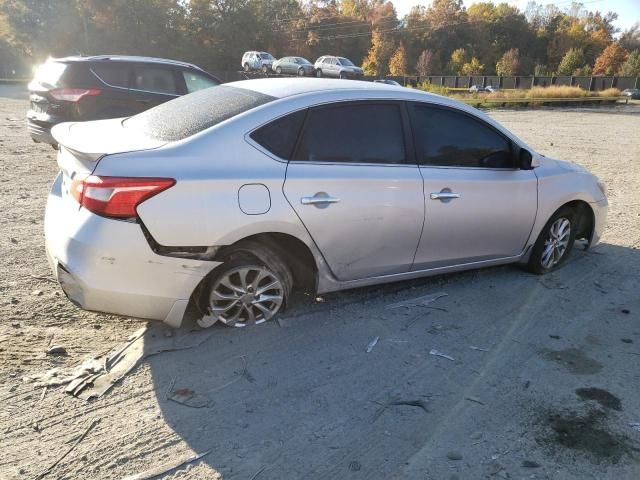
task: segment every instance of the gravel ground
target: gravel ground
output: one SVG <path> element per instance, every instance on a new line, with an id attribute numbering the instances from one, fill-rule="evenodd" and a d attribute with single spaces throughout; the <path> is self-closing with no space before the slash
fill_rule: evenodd
<path id="1" fill-rule="evenodd" d="M 498 478 L 579 479 L 640 479 L 640 428 L 629 425 L 640 421 L 640 163 L 640 105 L 579 110 L 492 111 L 492 115 L 545 155 L 573 160 L 589 168 L 607 183 L 611 206 L 609 225 L 601 245 L 586 253 L 577 248 L 565 268 L 545 277 L 532 276 L 514 267 L 501 267 L 327 295 L 322 303 L 296 305 L 278 322 L 244 330 L 219 327 L 200 347 L 152 356 L 101 399 L 88 402 L 66 395 L 60 388 L 36 388 L 22 378 L 55 367 L 71 367 L 122 342 L 145 322 L 82 311 L 70 304 L 52 280 L 44 252 L 42 225 L 47 191 L 56 171 L 53 149 L 30 141 L 24 123 L 27 104 L 18 91 L 6 88 L 0 89 L 0 223 L 0 254 L 7 260 L 0 282 L 0 384 L 1 478 L 78 478 L 117 479 L 209 449 L 207 457 L 168 474 L 168 478 L 282 479 L 371 478 L 464 479 Z M 195 409 L 167 400 L 166 393 L 174 382 L 176 387 L 193 389 L 210 400 L 208 407 Z M 448 293 L 428 307 L 386 308 L 401 301 L 436 292 Z M 64 345 L 67 356 L 45 355 L 47 346 Z M 380 339 L 369 354 L 364 349 L 375 336 Z M 83 438 L 82 434 L 95 419 L 101 421 Z M 434 348 L 454 360 L 428 354 Z M 47 469 L 71 449 L 52 469 Z"/>

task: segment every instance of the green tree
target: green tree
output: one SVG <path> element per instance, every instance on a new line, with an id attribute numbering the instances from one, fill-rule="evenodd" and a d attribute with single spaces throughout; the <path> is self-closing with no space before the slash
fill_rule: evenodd
<path id="1" fill-rule="evenodd" d="M 574 71 L 585 66 L 585 59 L 584 55 L 582 51 L 577 49 L 570 49 L 565 55 L 562 59 L 559 66 L 557 71 L 558 75 L 573 75 Z"/>
<path id="2" fill-rule="evenodd" d="M 619 75 L 624 76 L 631 76 L 640 77 L 640 50 L 635 50 L 630 53 L 625 62 L 622 66 L 620 70 Z"/>
<path id="3" fill-rule="evenodd" d="M 496 73 L 500 76 L 512 76 L 517 74 L 520 65 L 519 50 L 517 49 L 511 49 L 506 52 L 503 55 L 496 65 Z"/>
<path id="4" fill-rule="evenodd" d="M 389 62 L 389 71 L 391 75 L 396 76 L 402 76 L 406 74 L 407 70 L 407 63 L 405 47 L 401 44 L 396 50 L 392 56 Z"/>

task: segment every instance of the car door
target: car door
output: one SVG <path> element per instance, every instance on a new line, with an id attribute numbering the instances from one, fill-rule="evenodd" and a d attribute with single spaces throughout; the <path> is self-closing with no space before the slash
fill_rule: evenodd
<path id="1" fill-rule="evenodd" d="M 405 272 L 410 269 L 421 232 L 424 214 L 422 180 L 417 165 L 407 161 L 410 157 L 409 138 L 405 127 L 407 116 L 402 104 L 395 102 L 366 101 L 362 102 L 348 102 L 312 108 L 308 111 L 298 142 L 288 166 L 283 190 L 286 197 L 315 242 L 335 276 L 342 281 Z"/>
<path id="2" fill-rule="evenodd" d="M 169 65 L 153 64 L 137 64 L 133 68 L 132 86 L 130 90 L 132 99 L 132 106 L 138 113 L 178 97 L 181 93 L 178 86 L 178 78 L 175 69 Z"/>
<path id="3" fill-rule="evenodd" d="M 424 181 L 425 215 L 424 228 L 412 270 L 432 268 L 517 256 L 522 253 L 532 229 L 537 209 L 537 178 L 533 170 L 521 170 L 515 163 L 513 150 L 517 147 L 499 131 L 476 116 L 455 109 L 416 103 L 410 108 L 417 158 Z"/>

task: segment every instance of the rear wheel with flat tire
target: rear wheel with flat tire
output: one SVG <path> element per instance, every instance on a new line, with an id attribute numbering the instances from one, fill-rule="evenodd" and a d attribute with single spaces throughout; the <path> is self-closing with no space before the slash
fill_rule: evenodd
<path id="1" fill-rule="evenodd" d="M 538 274 L 543 274 L 551 271 L 562 265 L 567 259 L 575 241 L 577 222 L 578 219 L 575 210 L 569 207 L 561 207 L 551 218 L 542 230 L 534 246 L 528 265 L 528 269 L 532 272 Z"/>
<path id="2" fill-rule="evenodd" d="M 205 327 L 219 321 L 228 326 L 243 327 L 260 324 L 271 319 L 284 309 L 292 290 L 293 277 L 290 269 L 280 256 L 258 244 L 243 245 L 243 246 L 228 256 L 228 260 L 221 265 L 214 274 L 203 293 L 202 303 L 208 314 L 199 325 Z"/>

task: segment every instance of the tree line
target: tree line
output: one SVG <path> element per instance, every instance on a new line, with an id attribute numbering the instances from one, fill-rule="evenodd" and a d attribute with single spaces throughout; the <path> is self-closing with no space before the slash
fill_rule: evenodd
<path id="1" fill-rule="evenodd" d="M 138 0 L 0 0 L 0 77 L 15 71 L 29 74 L 31 66 L 51 56 L 106 54 L 123 54 L 167 57 L 192 62 L 210 71 L 239 70 L 242 52 L 249 50 L 266 50 L 275 56 L 298 55 L 313 61 L 321 55 L 332 54 L 344 56 L 361 65 L 368 75 L 494 75 L 617 75 L 640 76 L 640 23 L 621 33 L 615 28 L 616 12 L 591 11 L 578 2 L 565 9 L 531 2 L 524 11 L 508 4 L 478 3 L 465 7 L 462 0 L 433 0 L 429 6 L 414 6 L 408 15 L 399 18 L 392 1 L 379 0 Z"/>

